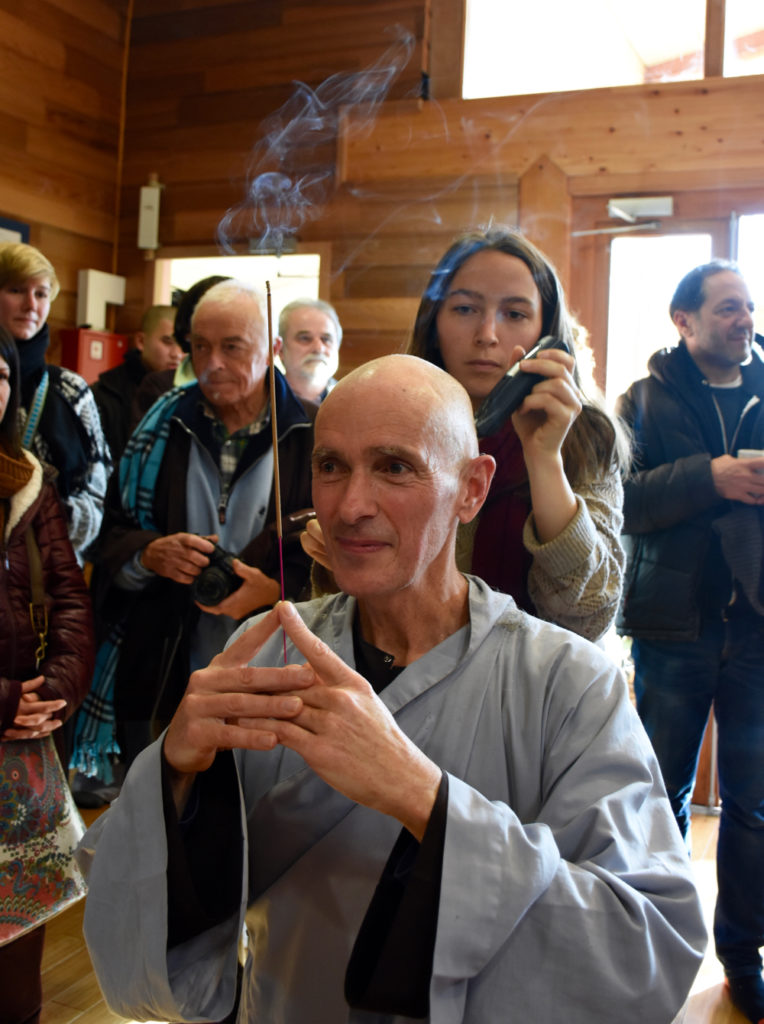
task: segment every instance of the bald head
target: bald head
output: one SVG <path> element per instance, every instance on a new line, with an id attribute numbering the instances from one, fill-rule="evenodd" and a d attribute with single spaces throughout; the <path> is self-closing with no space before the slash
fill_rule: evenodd
<path id="1" fill-rule="evenodd" d="M 458 470 L 466 460 L 477 457 L 479 453 L 472 406 L 467 392 L 456 379 L 432 363 L 414 356 L 398 354 L 378 358 L 362 365 L 343 377 L 326 399 L 318 413 L 316 428 L 320 429 L 321 419 L 340 403 L 344 404 L 352 397 L 353 401 L 360 399 L 363 403 L 386 404 L 391 416 L 405 410 L 414 425 L 419 425 L 423 439 L 432 438 L 441 448 L 445 463 Z"/>
<path id="2" fill-rule="evenodd" d="M 344 377 L 321 405 L 316 421 L 313 461 L 313 500 L 329 559 L 339 587 L 358 598 L 368 610 L 370 600 L 388 608 L 404 594 L 419 600 L 464 592 L 464 582 L 457 569 L 454 554 L 457 525 L 474 519 L 486 496 L 494 468 L 493 458 L 479 454 L 470 399 L 461 385 L 441 369 L 414 356 L 396 355 L 373 360 Z"/>

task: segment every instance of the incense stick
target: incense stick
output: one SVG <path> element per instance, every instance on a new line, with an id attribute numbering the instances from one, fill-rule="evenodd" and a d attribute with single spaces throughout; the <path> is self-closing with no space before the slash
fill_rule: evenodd
<path id="1" fill-rule="evenodd" d="M 274 476 L 275 505 L 280 571 L 280 585 L 281 601 L 285 600 L 283 549 L 283 528 L 281 504 L 279 456 L 278 445 L 278 433 L 276 403 L 275 370 L 275 357 L 273 335 L 271 289 L 270 282 L 266 281 L 267 326 L 268 332 L 269 358 L 269 375 Z M 287 635 L 283 631 L 284 663 L 287 663 Z"/>

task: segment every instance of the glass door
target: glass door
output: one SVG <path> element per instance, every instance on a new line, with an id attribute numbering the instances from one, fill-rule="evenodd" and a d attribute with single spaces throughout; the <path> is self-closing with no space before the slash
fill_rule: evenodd
<path id="1" fill-rule="evenodd" d="M 677 335 L 669 317 L 668 307 L 675 288 L 686 272 L 712 258 L 712 237 L 710 233 L 684 233 L 646 236 L 625 235 L 611 240 L 605 394 L 610 408 L 633 381 L 646 376 L 648 359 L 653 352 L 676 343 Z"/>
<path id="2" fill-rule="evenodd" d="M 741 215 L 738 221 L 737 240 L 737 261 L 755 304 L 754 323 L 757 334 L 764 335 L 764 213 Z"/>

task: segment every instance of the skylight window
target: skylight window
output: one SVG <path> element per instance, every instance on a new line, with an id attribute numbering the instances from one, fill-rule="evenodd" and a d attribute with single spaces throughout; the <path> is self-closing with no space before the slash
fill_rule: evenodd
<path id="1" fill-rule="evenodd" d="M 537 0 L 535 4 L 498 3 L 494 0 L 467 0 L 463 86 L 463 98 L 532 94 L 669 81 L 702 79 L 704 71 L 706 0 L 644 0 L 637 4 L 629 0 Z M 726 0 L 724 75 L 764 74 L 764 4 L 759 0 Z"/>

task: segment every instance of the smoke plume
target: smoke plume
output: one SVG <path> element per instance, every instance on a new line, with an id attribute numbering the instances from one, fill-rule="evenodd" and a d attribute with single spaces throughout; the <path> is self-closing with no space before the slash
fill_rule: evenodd
<path id="1" fill-rule="evenodd" d="M 302 82 L 296 82 L 294 91 L 286 103 L 261 124 L 261 137 L 254 146 L 247 176 L 246 194 L 242 201 L 227 211 L 217 229 L 218 242 L 224 251 L 232 253 L 234 239 L 249 238 L 252 252 L 274 252 L 279 254 L 291 248 L 291 243 L 304 223 L 319 217 L 334 185 L 335 146 L 339 133 L 341 110 L 354 107 L 352 135 L 361 135 L 373 125 L 379 106 L 386 98 L 394 81 L 409 62 L 414 49 L 414 37 L 398 26 L 394 42 L 373 65 L 359 72 L 334 74 L 314 89 Z M 363 110 L 364 118 L 356 117 Z"/>

